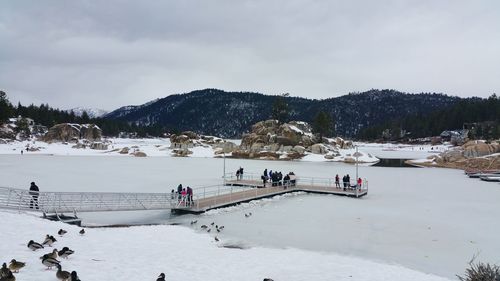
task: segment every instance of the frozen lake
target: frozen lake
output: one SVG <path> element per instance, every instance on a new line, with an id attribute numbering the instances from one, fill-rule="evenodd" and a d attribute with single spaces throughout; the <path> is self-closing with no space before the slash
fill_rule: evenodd
<path id="1" fill-rule="evenodd" d="M 214 221 L 220 225 L 225 225 L 225 230 L 220 236 L 225 242 L 281 248 L 287 247 L 304 249 L 319 252 L 332 252 L 371 259 L 388 263 L 396 263 L 411 268 L 452 278 L 457 274 L 461 274 L 472 256 L 479 253 L 479 260 L 487 262 L 500 263 L 500 241 L 497 237 L 500 229 L 500 185 L 467 178 L 462 171 L 446 169 L 360 167 L 359 172 L 361 177 L 368 179 L 370 190 L 368 196 L 360 199 L 320 195 L 300 194 L 253 202 L 236 207 L 213 211 L 198 217 L 200 224 Z M 210 158 L 186 158 L 152 157 L 140 158 L 124 157 L 0 155 L 0 185 L 28 189 L 30 181 L 35 181 L 43 191 L 79 191 L 168 192 L 179 184 L 195 186 L 216 184 L 221 182 L 223 160 Z M 248 172 L 262 172 L 265 168 L 285 172 L 293 171 L 299 175 L 319 177 L 331 177 L 348 173 L 354 178 L 356 167 L 340 163 L 324 162 L 287 162 L 226 159 L 227 171 L 234 171 L 241 166 Z M 179 222 L 188 225 L 193 216 L 169 217 L 168 212 L 126 212 L 117 214 L 83 214 L 88 223 L 157 223 Z M 253 216 L 245 218 L 246 212 L 252 212 Z"/>

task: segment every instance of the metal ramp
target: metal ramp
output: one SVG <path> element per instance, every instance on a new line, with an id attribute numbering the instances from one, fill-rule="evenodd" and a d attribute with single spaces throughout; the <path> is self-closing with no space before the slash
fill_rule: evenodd
<path id="1" fill-rule="evenodd" d="M 18 189 L 5 187 L 0 187 L 0 208 L 14 210 L 40 212 L 46 214 L 78 213 L 83 212 L 129 211 L 146 210 L 166 210 L 170 209 L 177 204 L 177 200 L 171 199 L 171 194 L 161 193 L 121 193 L 99 192 L 39 192 L 37 198 L 31 195 L 29 190 Z"/>

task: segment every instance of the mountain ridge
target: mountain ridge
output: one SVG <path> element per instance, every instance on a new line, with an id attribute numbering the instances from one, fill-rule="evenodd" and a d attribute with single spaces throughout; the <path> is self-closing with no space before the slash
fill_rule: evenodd
<path id="1" fill-rule="evenodd" d="M 278 96 L 252 92 L 228 92 L 216 89 L 201 89 L 182 94 L 175 94 L 160 98 L 141 105 L 120 107 L 102 117 L 119 120 L 140 125 L 157 125 L 172 130 L 191 130 L 204 134 L 216 135 L 224 137 L 239 137 L 250 130 L 250 126 L 256 122 L 270 118 L 273 103 Z M 335 129 L 339 136 L 353 137 L 363 128 L 392 119 L 409 115 L 424 114 L 451 106 L 463 98 L 434 93 L 427 93 L 411 94 L 388 89 L 382 90 L 373 89 L 365 92 L 354 92 L 346 95 L 324 99 L 311 99 L 300 97 L 283 97 L 289 106 L 289 119 L 311 122 L 319 111 L 324 111 L 331 115 L 335 122 Z"/>

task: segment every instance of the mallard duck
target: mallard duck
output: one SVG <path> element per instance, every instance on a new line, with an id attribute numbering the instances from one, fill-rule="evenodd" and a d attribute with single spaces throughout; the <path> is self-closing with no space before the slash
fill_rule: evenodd
<path id="1" fill-rule="evenodd" d="M 208 226 L 204 224 L 204 225 L 201 226 L 202 229 L 204 229 L 208 228 Z"/>
<path id="2" fill-rule="evenodd" d="M 47 246 L 52 247 L 52 244 L 56 242 L 57 240 L 52 236 L 47 234 L 45 239 L 43 243 L 41 244 L 44 245 L 49 245 Z"/>
<path id="3" fill-rule="evenodd" d="M 2 268 L 0 270 L 0 278 L 4 277 L 8 275 L 10 271 L 7 267 L 6 263 L 3 263 Z"/>
<path id="4" fill-rule="evenodd" d="M 42 260 L 46 258 L 50 258 L 57 259 L 58 255 L 58 253 L 57 249 L 52 249 L 54 250 L 50 253 L 45 254 L 39 258 Z"/>
<path id="5" fill-rule="evenodd" d="M 62 236 L 67 233 L 67 231 L 62 229 L 61 228 L 58 232 L 58 235 Z"/>
<path id="6" fill-rule="evenodd" d="M 85 234 L 85 230 L 83 229 L 81 229 L 79 233 L 80 235 L 84 235 Z"/>
<path id="7" fill-rule="evenodd" d="M 12 272 L 9 270 L 6 276 L 1 277 L 0 280 L 1 281 L 15 281 L 16 279 Z"/>
<path id="8" fill-rule="evenodd" d="M 12 259 L 9 265 L 10 272 L 11 271 L 15 273 L 19 272 L 19 269 L 23 268 L 26 265 L 24 264 L 26 263 L 17 261 L 14 259 Z"/>
<path id="9" fill-rule="evenodd" d="M 215 235 L 214 239 L 217 243 L 218 242 L 221 240 L 216 236 Z"/>
<path id="10" fill-rule="evenodd" d="M 80 281 L 79 276 L 78 278 L 77 273 L 76 271 L 72 271 L 71 273 L 71 277 L 70 281 Z"/>
<path id="11" fill-rule="evenodd" d="M 161 273 L 158 277 L 156 281 L 165 281 L 165 274 L 163 273 Z"/>
<path id="12" fill-rule="evenodd" d="M 32 240 L 30 240 L 27 246 L 28 246 L 28 248 L 34 251 L 45 248 L 39 243 L 35 242 Z"/>
<path id="13" fill-rule="evenodd" d="M 75 252 L 67 247 L 63 247 L 61 251 L 58 252 L 59 257 L 64 258 L 66 258 L 67 259 L 69 255 L 71 255 Z"/>
<path id="14" fill-rule="evenodd" d="M 42 262 L 43 265 L 47 266 L 47 269 L 51 269 L 51 268 L 60 264 L 61 263 L 57 260 L 53 258 L 45 258 L 47 259 L 43 259 Z"/>
<path id="15" fill-rule="evenodd" d="M 61 266 L 60 264 L 57 264 L 58 271 L 56 272 L 56 276 L 59 280 L 64 281 L 69 281 L 71 277 L 71 274 L 67 271 L 62 271 Z"/>

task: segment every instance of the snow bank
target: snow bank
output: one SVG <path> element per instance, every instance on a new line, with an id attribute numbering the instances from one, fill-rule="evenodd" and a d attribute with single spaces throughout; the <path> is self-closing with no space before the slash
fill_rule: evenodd
<path id="1" fill-rule="evenodd" d="M 15 277 L 19 280 L 34 280 L 41 281 L 55 280 L 55 270 L 45 270 L 38 257 L 49 252 L 53 249 L 49 248 L 34 252 L 25 247 L 29 240 L 41 241 L 46 234 L 56 234 L 61 227 L 69 231 L 64 237 L 57 236 L 58 241 L 53 246 L 59 249 L 66 246 L 76 251 L 68 260 L 62 260 L 63 270 L 71 271 L 75 269 L 82 280 L 154 280 L 160 272 L 165 272 L 168 280 L 201 280 L 205 281 L 226 280 L 254 281 L 269 277 L 277 281 L 310 280 L 320 281 L 343 280 L 375 281 L 380 280 L 421 280 L 438 281 L 447 279 L 415 271 L 394 265 L 382 264 L 360 259 L 331 254 L 317 253 L 294 249 L 279 249 L 253 248 L 244 250 L 223 248 L 224 238 L 220 233 L 221 242 L 216 243 L 212 235 L 202 234 L 188 227 L 163 225 L 122 228 L 105 228 L 87 229 L 85 236 L 79 236 L 77 227 L 44 220 L 28 214 L 20 214 L 0 211 L 3 226 L 0 235 L 0 261 L 9 261 L 13 258 L 28 263 Z"/>

